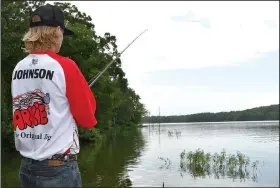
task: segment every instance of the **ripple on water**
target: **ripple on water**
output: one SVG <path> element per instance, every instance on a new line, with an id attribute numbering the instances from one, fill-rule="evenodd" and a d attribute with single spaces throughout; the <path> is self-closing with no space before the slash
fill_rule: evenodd
<path id="1" fill-rule="evenodd" d="M 226 186 L 230 187 L 259 186 L 275 186 L 279 185 L 279 158 L 279 151 L 275 148 L 279 148 L 279 122 L 225 122 L 223 123 L 201 123 L 193 124 L 191 123 L 178 125 L 174 124 L 170 125 L 166 124 L 160 127 L 164 130 L 160 133 L 147 128 L 142 130 L 145 140 L 147 141 L 145 151 L 139 159 L 139 164 L 134 166 L 134 170 L 129 173 L 134 186 L 141 186 L 145 185 L 154 186 L 161 186 L 164 180 L 166 186 Z M 200 178 L 195 179 L 188 174 L 181 176 L 178 170 L 180 163 L 180 153 L 185 149 L 188 151 L 193 151 L 199 148 L 211 153 L 220 152 L 223 147 L 230 153 L 234 153 L 239 151 L 247 155 L 253 160 L 259 160 L 265 164 L 260 169 L 260 175 L 257 183 L 250 180 L 243 182 L 237 180 L 233 181 L 231 178 L 217 179 L 212 177 Z M 169 170 L 159 169 L 161 163 L 158 157 L 167 157 L 172 161 Z M 168 135 L 168 131 L 180 130 L 181 136 L 177 138 L 173 136 Z"/>

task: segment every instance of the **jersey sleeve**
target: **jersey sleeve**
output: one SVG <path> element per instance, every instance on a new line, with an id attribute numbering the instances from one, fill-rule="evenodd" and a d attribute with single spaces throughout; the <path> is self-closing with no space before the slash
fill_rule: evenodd
<path id="1" fill-rule="evenodd" d="M 94 95 L 88 85 L 88 84 L 85 79 L 75 62 L 67 58 L 65 58 L 67 62 L 63 66 L 65 78 L 66 88 L 66 96 L 68 99 L 70 107 L 71 112 L 77 124 L 82 127 L 86 128 L 90 128 L 94 127 L 97 123 L 97 121 L 95 117 L 96 105 L 96 101 Z"/>

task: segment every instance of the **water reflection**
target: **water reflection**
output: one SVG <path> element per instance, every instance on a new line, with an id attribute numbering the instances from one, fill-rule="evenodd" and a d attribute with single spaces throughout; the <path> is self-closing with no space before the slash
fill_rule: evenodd
<path id="1" fill-rule="evenodd" d="M 81 151 L 80 157 L 80 161 L 87 161 L 85 162 L 80 162 L 80 169 L 83 173 L 83 186 L 94 187 L 98 186 L 121 187 L 128 187 L 132 186 L 132 182 L 129 178 L 127 168 L 130 165 L 137 165 L 137 160 L 140 156 L 145 144 L 140 130 L 136 129 L 132 129 L 130 130 L 120 130 L 117 134 L 115 131 L 108 135 L 105 141 L 98 146 L 94 147 L 88 146 L 83 147 L 83 151 Z"/>
<path id="2" fill-rule="evenodd" d="M 234 136 L 232 135 L 246 136 L 251 139 L 255 140 L 257 142 L 265 142 L 263 143 L 279 141 L 279 121 L 267 122 L 214 122 L 198 123 L 172 124 L 161 124 L 159 132 L 159 126 L 156 124 L 150 126 L 149 131 L 149 135 L 153 136 L 154 134 L 159 135 L 167 132 L 168 137 L 172 138 L 175 134 L 176 131 L 180 131 L 179 135 L 177 134 L 177 138 L 184 135 L 180 134 L 182 132 L 186 135 L 183 136 L 209 137 L 214 136 L 221 136 L 216 134 L 221 134 L 224 136 Z M 187 133 L 184 133 L 187 130 Z"/>
<path id="3" fill-rule="evenodd" d="M 128 166 L 134 166 L 138 164 L 138 160 L 144 148 L 145 144 L 141 130 L 135 128 L 135 129 L 118 130 L 110 131 L 106 137 L 104 137 L 103 141 L 94 145 L 90 145 L 83 143 L 81 144 L 82 148 L 78 157 L 79 165 L 82 177 L 83 187 L 132 187 L 132 182 L 128 175 Z M 19 187 L 20 185 L 18 178 L 18 171 L 21 159 L 18 153 L 14 153 L 12 154 L 5 154 L 2 159 L 2 187 L 12 186 Z M 12 159 L 13 163 L 8 162 Z"/>
<path id="4" fill-rule="evenodd" d="M 94 144 L 94 146 L 83 143 L 78 159 L 84 187 L 139 187 L 147 186 L 151 187 L 162 186 L 163 181 L 166 187 L 170 187 L 214 186 L 279 186 L 279 122 L 228 122 L 224 123 L 212 123 L 166 124 L 156 125 L 140 129 L 122 130 L 116 130 L 109 132 L 102 142 Z M 228 153 L 234 153 L 238 150 L 250 157 L 250 164 L 247 165 L 247 170 L 239 171 L 239 168 L 221 168 L 212 161 L 209 168 L 193 166 L 185 162 L 181 169 L 180 153 L 185 149 L 188 151 L 196 151 L 197 147 L 208 153 L 214 154 L 225 148 Z M 1 185 L 4 187 L 10 186 L 19 187 L 18 175 L 18 171 L 20 163 L 20 156 L 16 153 L 3 155 L 2 151 L 2 178 Z M 253 162 L 257 160 L 262 162 L 254 164 L 257 168 L 253 169 Z M 243 179 L 241 183 L 237 179 Z M 180 176 L 181 171 L 183 178 Z"/>
<path id="5" fill-rule="evenodd" d="M 144 154 L 140 159 L 140 163 L 134 167 L 134 171 L 129 172 L 131 178 L 134 186 L 161 186 L 163 181 L 166 186 L 175 187 L 182 186 L 186 187 L 195 186 L 252 186 L 272 186 L 279 185 L 279 125 L 279 121 L 275 122 L 236 122 L 206 123 L 161 124 L 160 131 L 157 124 L 142 129 L 143 134 L 147 142 Z M 224 147 L 229 154 L 233 154 L 239 151 L 250 158 L 250 162 L 246 168 L 241 168 L 237 165 L 235 168 L 224 165 L 223 169 L 217 164 L 212 162 L 208 168 L 201 168 L 192 166 L 187 163 L 181 168 L 180 152 L 186 149 L 186 151 L 196 151 L 197 147 L 208 153 L 215 154 L 215 152 L 220 152 Z M 176 130 L 181 133 L 176 135 Z"/>

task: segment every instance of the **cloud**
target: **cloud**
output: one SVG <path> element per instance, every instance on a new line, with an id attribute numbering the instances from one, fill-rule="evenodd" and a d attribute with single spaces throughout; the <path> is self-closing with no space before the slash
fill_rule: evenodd
<path id="1" fill-rule="evenodd" d="M 152 112 L 158 105 L 166 107 L 166 113 L 195 112 L 209 110 L 245 108 L 277 101 L 279 91 L 263 93 L 255 93 L 234 91 L 228 92 L 214 92 L 206 89 L 208 85 L 203 89 L 199 88 L 182 88 L 176 87 L 166 88 L 155 85 L 148 89 L 145 83 L 151 81 L 142 79 L 147 72 L 155 72 L 185 69 L 193 70 L 205 68 L 226 67 L 234 68 L 257 60 L 268 52 L 279 51 L 279 1 L 209 1 L 199 1 L 195 2 L 187 1 L 145 1 L 72 1 L 71 3 L 77 5 L 80 10 L 90 15 L 96 27 L 97 34 L 102 35 L 106 32 L 116 35 L 118 47 L 120 51 L 142 31 L 146 28 L 150 29 L 130 47 L 122 56 L 122 67 L 126 74 L 130 85 L 141 96 L 143 101 Z"/>
<path id="2" fill-rule="evenodd" d="M 279 24 L 276 24 L 278 23 L 274 20 L 265 20 L 264 23 L 268 28 L 277 29 L 277 27 L 279 31 Z"/>
<path id="3" fill-rule="evenodd" d="M 210 28 L 210 21 L 208 19 L 202 18 L 198 18 L 192 11 L 188 11 L 184 16 L 171 16 L 171 20 L 181 22 L 182 22 L 199 23 L 202 27 L 206 28 Z"/>
<path id="4" fill-rule="evenodd" d="M 207 88 L 196 88 L 198 89 L 180 87 L 164 86 L 160 87 L 156 86 L 153 87 L 146 88 L 146 90 L 142 92 L 143 99 L 146 103 L 146 104 L 152 115 L 158 114 L 158 107 L 160 106 L 162 115 L 179 115 L 195 113 L 204 112 L 217 112 L 221 111 L 242 110 L 259 106 L 274 104 L 279 103 L 279 96 L 276 91 L 280 89 L 275 88 L 275 93 L 263 91 L 259 92 L 245 92 L 241 91 L 229 92 L 224 92 L 214 91 Z"/>
<path id="5" fill-rule="evenodd" d="M 259 59 L 246 62 L 234 67 L 213 67 L 197 69 L 181 69 L 169 71 L 162 71 L 150 72 L 142 75 L 142 81 L 146 86 L 161 85 L 171 85 L 175 86 L 180 87 L 192 84 L 199 85 L 205 84 L 209 86 L 215 87 L 217 89 L 222 89 L 223 85 L 236 85 L 236 87 L 231 87 L 231 89 L 235 89 L 240 88 L 257 91 L 259 90 L 259 86 L 266 87 L 266 91 L 272 85 L 279 85 L 279 65 L 279 52 L 272 52 L 264 55 Z"/>
<path id="6" fill-rule="evenodd" d="M 150 29 L 122 55 L 123 67 L 128 73 L 135 74 L 151 71 L 190 68 L 196 68 L 218 66 L 234 66 L 239 62 L 244 62 L 247 60 L 258 57 L 256 52 L 263 53 L 279 50 L 279 11 L 278 2 L 173 2 L 108 2 L 110 1 L 102 2 L 93 1 L 91 2 L 74 1 L 70 3 L 77 4 L 78 8 L 91 16 L 96 27 L 97 33 L 102 35 L 107 31 L 117 36 L 118 49 L 123 49 L 130 41 L 142 31 L 147 28 Z M 175 15 L 185 15 L 189 20 L 193 19 L 203 21 L 202 19 L 208 20 L 212 27 L 208 29 L 203 28 L 200 24 L 187 24 L 183 22 L 175 22 L 169 18 Z M 278 27 L 272 30 L 265 25 L 265 20 L 272 20 Z M 154 57 L 160 57 L 162 61 L 157 61 Z"/>

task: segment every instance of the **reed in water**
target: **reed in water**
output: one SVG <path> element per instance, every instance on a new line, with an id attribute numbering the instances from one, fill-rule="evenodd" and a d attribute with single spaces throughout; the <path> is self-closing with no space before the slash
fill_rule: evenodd
<path id="1" fill-rule="evenodd" d="M 200 149 L 196 149 L 198 150 L 186 152 L 185 149 L 180 155 L 180 165 L 179 170 L 182 177 L 184 173 L 188 173 L 194 178 L 203 178 L 215 176 L 213 177 L 217 179 L 224 178 L 230 178 L 234 180 L 239 179 L 240 181 L 244 181 L 250 179 L 255 182 L 257 182 L 258 174 L 258 169 L 259 161 L 251 162 L 250 158 L 238 151 L 236 154 L 227 154 L 224 149 L 219 153 L 209 154 L 211 153 L 206 153 Z M 171 163 L 170 159 L 164 159 L 160 157 L 161 160 L 165 161 L 166 169 L 170 168 Z"/>
<path id="2" fill-rule="evenodd" d="M 259 161 L 255 161 L 251 163 L 250 158 L 239 152 L 235 154 L 227 154 L 224 148 L 219 154 L 215 152 L 212 156 L 210 153 L 206 153 L 202 150 L 198 149 L 193 152 L 191 151 L 187 152 L 184 150 L 180 155 L 181 160 L 180 161 L 180 172 L 187 172 L 193 176 L 194 178 L 199 177 L 203 177 L 215 175 L 213 176 L 218 179 L 228 177 L 228 178 L 244 180 L 247 179 L 252 179 L 253 181 L 257 181 L 257 172 Z M 249 174 L 252 173 L 252 176 Z M 251 171 L 250 169 L 251 166 Z"/>

